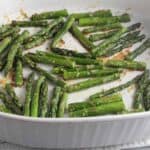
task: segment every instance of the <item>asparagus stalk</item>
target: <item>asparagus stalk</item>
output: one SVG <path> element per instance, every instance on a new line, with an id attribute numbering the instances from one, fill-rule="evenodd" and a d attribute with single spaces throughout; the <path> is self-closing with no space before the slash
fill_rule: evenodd
<path id="1" fill-rule="evenodd" d="M 10 109 L 9 109 L 3 104 L 1 104 L 0 107 L 0 112 L 11 113 L 12 113 Z"/>
<path id="2" fill-rule="evenodd" d="M 89 41 L 87 37 L 86 39 L 86 36 L 83 34 L 82 33 L 75 24 L 73 24 L 70 30 L 70 31 L 75 38 L 82 44 L 82 46 L 89 50 L 90 50 L 95 47 L 92 43 L 92 42 Z"/>
<path id="3" fill-rule="evenodd" d="M 16 27 L 12 28 L 11 28 L 7 30 L 6 31 L 1 33 L 0 36 L 0 38 L 1 40 L 7 37 L 8 36 L 12 36 L 14 34 L 19 32 L 20 30 L 20 28 Z"/>
<path id="4" fill-rule="evenodd" d="M 45 79 L 45 77 L 44 76 L 40 76 L 36 82 L 35 85 L 32 98 L 31 103 L 31 116 L 34 117 L 38 117 L 39 103 L 39 99 L 41 86 Z"/>
<path id="5" fill-rule="evenodd" d="M 11 46 L 9 50 L 7 58 L 6 58 L 7 60 L 4 70 L 6 76 L 10 70 L 11 70 L 13 65 L 14 59 L 18 51 L 18 50 L 25 39 L 29 36 L 29 32 L 28 31 L 24 31 L 23 33 L 18 36 L 18 37 Z"/>
<path id="6" fill-rule="evenodd" d="M 17 58 L 15 66 L 15 85 L 18 86 L 22 86 L 23 84 L 23 69 L 22 60 L 19 58 Z M 22 56 L 22 49 L 19 49 L 18 51 L 18 55 Z"/>
<path id="7" fill-rule="evenodd" d="M 54 89 L 52 98 L 50 104 L 51 102 L 50 109 L 50 117 L 55 118 L 57 115 L 58 108 L 58 104 L 61 94 L 61 87 L 57 86 L 54 88 Z"/>
<path id="8" fill-rule="evenodd" d="M 83 71 L 85 70 L 81 71 L 73 71 L 67 72 L 69 71 L 64 71 L 63 76 L 64 79 L 67 80 L 79 78 L 94 77 L 99 77 L 116 73 L 118 73 L 121 71 L 117 69 L 104 69 L 100 70 L 98 69 L 96 70 L 87 70 Z"/>
<path id="9" fill-rule="evenodd" d="M 76 19 L 78 19 L 88 17 L 111 17 L 112 15 L 112 14 L 110 10 L 96 10 L 98 11 L 90 12 L 76 13 L 72 13 L 71 16 L 72 16 Z"/>
<path id="10" fill-rule="evenodd" d="M 58 31 L 53 40 L 52 43 L 51 47 L 56 47 L 58 43 L 63 36 L 71 27 L 74 22 L 74 18 L 73 17 L 69 17 L 68 19 L 64 24 L 62 28 Z"/>
<path id="11" fill-rule="evenodd" d="M 143 41 L 145 42 L 136 49 L 128 55 L 126 59 L 128 60 L 132 60 L 136 58 L 137 56 L 141 54 L 150 47 L 150 38 L 148 39 L 145 41 Z"/>
<path id="12" fill-rule="evenodd" d="M 96 93 L 92 95 L 88 98 L 88 100 L 92 100 L 104 97 L 110 95 L 114 93 L 116 93 L 132 85 L 133 84 L 137 83 L 141 77 L 141 76 L 142 75 L 138 76 L 127 82 L 118 86 L 112 88 L 107 90 Z"/>
<path id="13" fill-rule="evenodd" d="M 11 100 L 13 99 L 8 98 L 6 94 L 4 92 L 0 91 L 0 98 L 5 105 L 7 109 L 11 111 L 13 113 L 21 115 L 22 113 L 22 112 L 18 106 L 16 106 L 16 104 Z"/>
<path id="14" fill-rule="evenodd" d="M 68 58 L 64 59 L 53 57 L 52 58 L 49 54 L 48 56 L 46 55 L 41 55 L 32 53 L 29 53 L 25 55 L 27 56 L 32 60 L 36 62 L 47 64 L 50 64 L 63 66 L 71 68 L 74 68 L 75 66 L 75 62 L 69 59 Z"/>
<path id="15" fill-rule="evenodd" d="M 77 111 L 79 110 L 86 109 L 90 107 L 95 107 L 111 103 L 115 102 L 122 101 L 122 98 L 120 94 L 112 94 L 114 95 L 110 95 L 102 98 L 96 98 L 92 100 L 88 101 L 73 103 L 69 104 L 69 108 L 68 111 L 71 112 Z"/>
<path id="16" fill-rule="evenodd" d="M 135 70 L 144 70 L 146 67 L 145 63 L 141 62 L 133 61 L 119 60 L 109 60 L 104 64 L 107 66 L 118 68 L 125 68 Z"/>
<path id="17" fill-rule="evenodd" d="M 57 116 L 58 117 L 64 117 L 65 108 L 66 106 L 66 102 L 68 98 L 68 94 L 65 92 L 63 92 L 58 105 Z"/>
<path id="18" fill-rule="evenodd" d="M 103 25 L 116 23 L 121 22 L 128 22 L 130 21 L 130 17 L 129 14 L 125 14 L 127 13 L 120 15 L 122 16 L 118 16 L 106 17 L 108 18 L 104 17 L 94 17 L 90 18 L 92 17 L 83 18 L 79 19 L 79 26 L 86 26 L 99 25 Z"/>
<path id="19" fill-rule="evenodd" d="M 50 31 L 56 26 L 64 21 L 63 18 L 59 18 L 51 22 L 50 23 L 48 26 L 44 27 L 39 31 L 33 35 L 28 38 L 24 43 L 25 44 L 32 41 L 39 39 L 39 38 L 44 36 L 48 36 Z"/>
<path id="20" fill-rule="evenodd" d="M 103 115 L 112 114 L 116 114 L 122 112 L 125 108 L 123 101 L 117 101 L 119 102 L 115 102 L 103 105 L 96 107 L 92 107 L 80 110 L 79 111 L 69 112 L 69 116 L 72 117 L 85 117 L 96 116 Z"/>
<path id="21" fill-rule="evenodd" d="M 32 89 L 33 85 L 34 77 L 34 73 L 30 73 L 32 74 L 29 74 L 26 85 L 26 91 L 25 98 L 24 113 L 25 116 L 30 116 L 30 108 L 32 96 L 33 87 Z"/>
<path id="22" fill-rule="evenodd" d="M 43 12 L 38 14 L 34 14 L 31 16 L 31 20 L 40 20 L 49 19 L 53 19 L 61 17 L 67 17 L 68 15 L 68 13 L 66 9 L 62 9 L 64 10 L 59 10 L 53 11 Z"/>
<path id="23" fill-rule="evenodd" d="M 34 20 L 36 21 L 31 20 L 29 21 L 21 21 L 13 20 L 11 24 L 13 26 L 26 27 L 41 27 L 45 26 L 43 27 L 48 26 L 49 22 L 48 24 L 48 21 L 42 21 L 44 20 L 41 21 L 37 20 L 39 21 Z"/>
<path id="24" fill-rule="evenodd" d="M 39 116 L 42 117 L 46 117 L 47 113 L 47 108 L 48 94 L 48 83 L 45 81 L 44 81 L 41 86 L 40 92 L 39 107 Z"/>
<path id="25" fill-rule="evenodd" d="M 5 89 L 10 98 L 11 99 L 12 99 L 15 104 L 19 109 L 20 107 L 20 111 L 22 109 L 22 105 L 20 101 L 13 88 L 11 85 L 12 84 L 7 83 L 5 86 Z"/>
<path id="26" fill-rule="evenodd" d="M 53 50 L 51 51 L 60 55 L 72 57 L 88 58 L 92 58 L 91 54 L 87 53 L 84 53 L 78 52 L 74 50 L 65 49 L 59 48 L 54 48 L 50 49 Z"/>
<path id="27" fill-rule="evenodd" d="M 2 54 L 6 48 L 7 48 L 10 43 L 11 43 L 12 39 L 11 37 L 7 37 L 3 39 L 0 44 L 0 54 Z"/>
<path id="28" fill-rule="evenodd" d="M 144 97 L 145 95 L 144 100 L 144 108 L 146 111 L 150 110 L 150 85 L 146 85 L 148 86 L 144 89 L 147 90 L 143 93 L 145 93 Z M 149 82 L 150 84 L 150 81 Z"/>
<path id="29" fill-rule="evenodd" d="M 63 87 L 67 84 L 63 81 L 65 80 L 60 79 L 48 72 L 46 70 L 42 69 L 35 64 L 32 60 L 29 60 L 31 59 L 25 56 L 23 58 L 23 62 L 28 65 L 28 66 L 36 71 L 40 74 L 46 77 L 47 80 L 56 84 Z"/>
<path id="30" fill-rule="evenodd" d="M 142 25 L 139 23 L 135 23 L 137 24 L 134 24 L 126 28 L 127 27 L 124 27 L 114 35 L 110 38 L 101 43 L 96 47 L 92 49 L 92 54 L 95 56 L 101 56 L 107 53 L 107 50 L 105 49 L 111 49 L 121 37 L 124 33 L 132 31 L 140 27 Z"/>
<path id="31" fill-rule="evenodd" d="M 83 81 L 82 81 L 78 83 L 66 86 L 65 90 L 70 93 L 73 92 L 86 89 L 94 86 L 106 83 L 114 80 L 119 79 L 120 75 L 121 74 L 116 73 L 108 76 L 90 79 Z"/>
<path id="32" fill-rule="evenodd" d="M 93 34 L 89 36 L 89 40 L 93 42 L 105 39 L 109 38 L 115 34 L 118 30 L 112 30 L 112 31 L 101 33 Z"/>
<path id="33" fill-rule="evenodd" d="M 146 70 L 139 81 L 138 81 L 137 85 L 137 89 L 135 95 L 133 104 L 133 108 L 136 109 L 143 108 L 144 102 L 144 91 L 148 84 L 149 84 L 148 80 L 149 82 L 149 72 L 150 71 Z"/>
<path id="34" fill-rule="evenodd" d="M 119 52 L 126 48 L 130 47 L 134 44 L 142 41 L 145 37 L 145 35 L 141 35 L 137 37 L 134 38 L 134 39 L 127 41 L 125 41 L 122 43 L 123 44 L 118 47 L 111 50 L 108 50 L 108 54 L 107 52 L 104 56 L 110 56 L 114 55 L 114 54 Z"/>
<path id="35" fill-rule="evenodd" d="M 81 31 L 86 34 L 92 33 L 95 32 L 104 31 L 108 31 L 112 30 L 121 29 L 122 27 L 123 26 L 119 23 L 115 23 L 113 24 L 109 24 L 98 26 L 94 26 L 86 28 L 85 28 Z"/>
<path id="36" fill-rule="evenodd" d="M 67 61 L 65 60 L 69 60 L 75 62 L 75 64 L 78 64 L 81 65 L 79 64 L 84 65 L 93 64 L 102 65 L 102 62 L 94 59 L 86 58 L 73 57 L 69 57 L 63 56 L 50 52 L 37 51 L 37 55 L 45 57 L 54 58 L 58 59 L 62 60 L 60 59 Z M 74 65 L 72 68 L 73 68 L 76 66 Z"/>

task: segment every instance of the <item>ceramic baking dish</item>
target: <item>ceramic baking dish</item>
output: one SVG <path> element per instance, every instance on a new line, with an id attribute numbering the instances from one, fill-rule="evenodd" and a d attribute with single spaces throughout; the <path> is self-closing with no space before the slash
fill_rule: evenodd
<path id="1" fill-rule="evenodd" d="M 78 148 L 97 147 L 120 144 L 130 143 L 134 141 L 145 139 L 150 137 L 150 112 L 143 112 L 139 113 L 120 115 L 107 116 L 84 118 L 59 118 L 54 119 L 48 118 L 44 119 L 36 118 L 31 118 L 8 114 L 0 113 L 0 138 L 1 140 L 22 145 L 34 147 L 51 148 Z M 21 13 L 27 12 L 29 15 L 35 12 L 39 12 L 43 10 L 53 10 L 66 8 L 71 12 L 76 12 L 101 9 L 105 8 L 112 9 L 115 13 L 119 13 L 122 11 L 126 11 L 130 13 L 134 21 L 139 21 L 143 23 L 144 31 L 148 37 L 149 36 L 150 30 L 150 18 L 149 14 L 150 8 L 150 0 L 90 0 L 92 1 L 86 0 L 0 0 L 0 22 L 7 22 L 15 16 Z M 148 50 L 138 58 L 147 63 L 148 68 L 150 68 L 150 54 Z M 69 97 L 75 100 L 79 100 L 88 96 L 89 92 L 86 91 L 81 94 L 73 94 Z M 130 107 L 130 97 L 128 97 L 128 91 L 125 91 L 126 105 Z M 92 89 L 94 92 L 99 90 L 98 86 L 97 88 Z M 129 79 L 132 76 L 128 76 Z M 108 85 L 105 86 L 109 87 Z"/>

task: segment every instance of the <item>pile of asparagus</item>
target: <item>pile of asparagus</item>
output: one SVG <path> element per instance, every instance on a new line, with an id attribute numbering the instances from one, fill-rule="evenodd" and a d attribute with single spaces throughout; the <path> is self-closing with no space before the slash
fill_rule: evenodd
<path id="1" fill-rule="evenodd" d="M 0 99 L 4 103 L 0 105 L 0 111 L 21 115 L 36 117 L 63 117 L 67 111 L 70 117 L 82 117 L 95 116 L 128 112 L 125 107 L 122 97 L 118 92 L 134 84 L 138 85 L 134 100 L 133 111 L 149 110 L 150 106 L 149 99 L 150 99 L 149 72 L 143 62 L 133 61 L 137 56 L 141 54 L 150 47 L 150 39 L 146 39 L 141 45 L 122 59 L 113 59 L 116 57 L 112 57 L 122 52 L 126 48 L 131 48 L 135 43 L 141 42 L 145 39 L 145 35 L 140 33 L 141 23 L 136 23 L 126 27 L 123 24 L 131 21 L 130 14 L 125 13 L 121 15 L 114 16 L 110 10 L 98 10 L 93 12 L 77 13 L 69 14 L 67 9 L 54 11 L 44 12 L 32 15 L 29 20 L 21 21 L 13 20 L 10 24 L 2 25 L 0 28 L 0 70 L 8 80 L 2 86 L 0 90 Z M 120 79 L 121 75 L 125 69 L 134 70 L 138 70 L 145 73 L 132 79 L 126 83 L 107 90 L 101 91 L 87 98 L 84 102 L 72 103 L 68 105 L 67 99 L 69 93 L 76 92 L 114 81 Z M 88 52 L 82 53 L 74 50 L 61 48 L 59 45 L 63 37 L 69 31 L 80 43 Z M 14 87 L 22 87 L 25 86 L 25 99 L 24 104 L 16 94 Z M 45 51 L 39 50 L 33 53 L 31 49 L 43 44 L 48 40 L 50 41 L 50 45 Z M 48 98 L 48 82 L 54 85 L 53 93 L 51 98 Z M 30 27 L 37 27 L 41 29 L 32 35 L 26 28 Z M 25 67 L 29 67 L 32 71 L 27 78 L 24 77 L 23 72 Z M 39 64 L 52 65 L 52 70 L 49 71 L 42 68 Z M 72 84 L 68 84 L 67 80 L 76 80 L 80 78 L 85 80 Z M 10 80 L 10 74 L 12 77 Z"/>

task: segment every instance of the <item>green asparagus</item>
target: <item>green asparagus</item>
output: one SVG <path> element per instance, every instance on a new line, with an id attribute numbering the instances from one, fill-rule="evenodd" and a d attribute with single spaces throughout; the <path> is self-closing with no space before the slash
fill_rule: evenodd
<path id="1" fill-rule="evenodd" d="M 105 39 L 109 38 L 115 34 L 118 30 L 112 30 L 112 31 L 101 33 L 93 34 L 89 36 L 89 40 L 93 42 Z"/>
<path id="2" fill-rule="evenodd" d="M 29 36 L 29 32 L 28 31 L 24 31 L 23 33 L 18 36 L 18 37 L 11 46 L 9 50 L 7 58 L 6 57 L 7 61 L 6 64 L 4 68 L 5 75 L 9 74 L 8 73 L 12 68 L 14 61 L 14 59 L 18 51 L 18 50 L 25 39 Z"/>
<path id="3" fill-rule="evenodd" d="M 68 111 L 71 112 L 77 111 L 82 109 L 86 109 L 90 107 L 95 107 L 103 105 L 110 103 L 121 101 L 122 101 L 122 98 L 120 94 L 112 94 L 114 95 L 110 95 L 102 98 L 96 98 L 89 101 L 79 102 L 69 104 L 69 108 Z"/>
<path id="4" fill-rule="evenodd" d="M 35 84 L 35 85 L 32 98 L 31 103 L 31 114 L 29 114 L 33 117 L 38 117 L 39 103 L 40 90 L 41 86 L 45 79 L 45 77 L 44 76 L 40 76 L 37 80 Z"/>
<path id="5" fill-rule="evenodd" d="M 68 16 L 68 13 L 66 9 L 62 9 L 64 10 L 59 10 L 53 11 L 43 12 L 38 14 L 34 14 L 31 16 L 31 20 L 40 20 L 49 19 L 53 19 L 61 17 L 65 17 Z"/>
<path id="6" fill-rule="evenodd" d="M 141 77 L 141 75 L 139 76 L 137 76 L 131 80 L 125 83 L 120 85 L 107 90 L 102 91 L 94 94 L 89 97 L 88 100 L 94 100 L 95 99 L 104 97 L 110 95 L 114 93 L 116 93 L 132 85 L 133 84 L 137 83 Z"/>
<path id="7" fill-rule="evenodd" d="M 68 19 L 63 26 L 58 32 L 55 36 L 52 42 L 51 47 L 56 47 L 58 43 L 63 36 L 71 27 L 74 22 L 74 18 L 73 17 L 69 17 Z"/>
<path id="8" fill-rule="evenodd" d="M 25 116 L 30 116 L 30 108 L 32 96 L 32 92 L 33 88 L 32 89 L 33 85 L 34 77 L 34 73 L 30 73 L 32 74 L 29 74 L 26 85 L 26 91 L 25 98 L 24 113 Z"/>
<path id="9" fill-rule="evenodd" d="M 41 27 L 45 26 L 43 27 L 48 26 L 49 22 L 48 24 L 48 21 L 42 21 L 44 20 L 40 21 L 32 21 L 34 20 L 26 21 L 21 21 L 13 20 L 11 24 L 13 26 L 26 27 Z"/>
<path id="10" fill-rule="evenodd" d="M 103 69 L 101 70 L 97 69 L 95 70 L 89 70 L 83 71 L 85 70 L 81 71 L 73 71 L 67 72 L 69 71 L 64 71 L 63 76 L 64 79 L 67 80 L 79 78 L 94 77 L 99 77 L 103 76 L 102 77 L 106 75 L 110 75 L 111 74 L 120 72 L 120 70 L 116 69 Z"/>
<path id="11" fill-rule="evenodd" d="M 62 95 L 60 98 L 58 105 L 57 116 L 58 117 L 64 117 L 64 114 L 66 105 L 67 97 L 68 99 L 68 94 L 65 92 L 64 92 L 60 95 Z"/>
<path id="12" fill-rule="evenodd" d="M 8 110 L 9 110 L 13 113 L 21 115 L 22 113 L 22 112 L 18 106 L 16 106 L 16 105 L 13 101 L 12 99 L 8 98 L 6 94 L 4 92 L 0 91 L 0 98 Z"/>
<path id="13" fill-rule="evenodd" d="M 7 108 L 4 104 L 0 104 L 0 112 L 11 113 L 12 113 L 10 109 Z"/>
<path id="14" fill-rule="evenodd" d="M 47 113 L 47 109 L 48 95 L 48 83 L 45 81 L 44 81 L 41 86 L 40 92 L 39 107 L 39 116 L 42 117 L 46 117 Z"/>
<path id="15" fill-rule="evenodd" d="M 94 17 L 90 18 L 92 17 L 83 18 L 79 19 L 79 26 L 86 26 L 99 25 L 103 25 L 116 23 L 121 22 L 128 22 L 130 21 L 130 17 L 129 14 L 125 14 L 127 13 L 120 15 L 122 16 L 118 16 L 106 17 L 108 18 L 104 17 Z"/>
<path id="16" fill-rule="evenodd" d="M 90 51 L 91 49 L 95 47 L 92 42 L 89 41 L 87 37 L 86 39 L 86 37 L 78 28 L 75 24 L 73 24 L 70 30 L 72 34 L 84 47 Z"/>
<path id="17" fill-rule="evenodd" d="M 114 30 L 119 29 L 123 28 L 121 27 L 123 26 L 119 23 L 115 23 L 113 24 L 109 24 L 98 26 L 96 26 L 85 28 L 81 31 L 86 34 L 87 34 L 95 32 L 104 31 L 108 31 L 116 29 Z"/>
<path id="18" fill-rule="evenodd" d="M 98 11 L 90 12 L 85 12 L 81 13 L 83 12 L 79 13 L 72 13 L 71 16 L 72 16 L 76 19 L 78 19 L 88 17 L 111 17 L 112 15 L 111 11 L 109 10 L 96 10 Z"/>
<path id="19" fill-rule="evenodd" d="M 108 60 L 105 64 L 106 66 L 118 68 L 125 68 L 135 70 L 145 70 L 146 66 L 145 63 L 141 62 L 133 61 L 119 60 Z"/>
<path id="20" fill-rule="evenodd" d="M 145 41 L 145 42 L 132 52 L 130 53 L 129 54 L 126 59 L 128 60 L 132 60 L 136 58 L 137 56 L 141 54 L 149 48 L 150 48 L 150 38 Z"/>
<path id="21" fill-rule="evenodd" d="M 82 81 L 78 83 L 66 86 L 65 90 L 70 93 L 73 92 L 86 89 L 94 86 L 106 83 L 120 78 L 120 74 L 118 73 L 116 73 L 108 76 L 90 79 L 83 81 Z"/>
<path id="22" fill-rule="evenodd" d="M 92 107 L 80 110 L 79 111 L 69 112 L 69 116 L 72 117 L 87 117 L 94 116 L 103 115 L 112 114 L 116 114 L 121 112 L 124 111 L 125 107 L 123 101 L 117 101 L 119 102 L 115 102 L 103 105 L 96 107 Z"/>
<path id="23" fill-rule="evenodd" d="M 10 98 L 11 99 L 12 99 L 15 104 L 19 109 L 20 107 L 20 111 L 22 109 L 22 105 L 20 101 L 13 88 L 11 85 L 12 84 L 7 83 L 5 86 L 6 91 Z"/>
<path id="24" fill-rule="evenodd" d="M 50 117 L 55 118 L 57 115 L 58 109 L 58 105 L 61 94 L 61 88 L 62 87 L 56 86 L 53 91 L 53 95 L 50 104 L 51 102 L 50 109 L 50 115 L 49 113 Z"/>

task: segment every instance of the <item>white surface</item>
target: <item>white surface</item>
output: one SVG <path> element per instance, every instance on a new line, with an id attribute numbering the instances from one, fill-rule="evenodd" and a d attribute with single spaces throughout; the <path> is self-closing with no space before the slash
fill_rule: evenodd
<path id="1" fill-rule="evenodd" d="M 43 119 L 29 118 L 12 115 L 8 115 L 0 112 L 0 139 L 14 143 L 35 147 L 58 148 L 63 148 L 96 147 L 112 145 L 127 143 L 135 141 L 144 139 L 150 136 L 150 113 L 148 112 L 146 113 L 141 113 L 126 115 L 109 116 L 88 118 L 80 118 L 72 119 L 68 118 L 56 119 Z M 123 11 L 128 10 L 132 14 L 134 21 L 139 21 L 143 22 L 144 26 L 144 30 L 147 35 L 150 33 L 150 19 L 149 17 L 150 1 L 148 0 L 139 1 L 135 0 L 128 0 L 124 1 L 118 0 L 94 0 L 90 1 L 86 0 L 50 0 L 10 0 L 6 0 L 4 1 L 0 1 L 0 15 L 5 17 L 0 19 L 0 21 L 4 21 L 7 22 L 10 15 L 15 18 L 14 14 L 19 13 L 20 9 L 24 10 L 30 14 L 42 10 L 50 10 L 66 8 L 70 11 L 87 11 L 105 8 L 112 8 L 114 12 L 119 11 Z M 103 86 L 99 86 L 77 93 L 70 95 L 69 101 L 80 101 L 87 97 L 89 94 L 94 93 L 104 88 L 109 88 L 117 83 L 115 82 Z M 149 50 L 138 59 L 146 61 L 148 66 L 150 69 L 150 62 Z M 74 47 L 71 48 L 78 48 L 77 44 L 70 44 L 70 38 L 65 36 L 66 44 L 66 48 L 70 45 Z M 128 92 L 125 92 L 126 104 L 129 108 L 128 104 L 131 103 L 131 94 L 127 95 Z M 135 74 L 127 74 L 126 77 L 121 81 L 123 82 L 130 79 L 139 72 L 135 72 Z M 19 93 L 23 94 L 22 92 Z"/>

